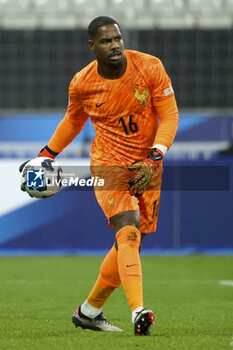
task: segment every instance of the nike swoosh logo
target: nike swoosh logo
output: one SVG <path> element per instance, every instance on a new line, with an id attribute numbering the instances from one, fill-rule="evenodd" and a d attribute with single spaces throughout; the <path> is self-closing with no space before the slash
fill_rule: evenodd
<path id="1" fill-rule="evenodd" d="M 126 265 L 126 267 L 129 267 L 139 265 L 137 264 L 133 264 L 129 265 Z"/>
<path id="2" fill-rule="evenodd" d="M 106 103 L 104 102 L 100 104 L 96 104 L 97 109 L 98 108 L 104 104 Z"/>

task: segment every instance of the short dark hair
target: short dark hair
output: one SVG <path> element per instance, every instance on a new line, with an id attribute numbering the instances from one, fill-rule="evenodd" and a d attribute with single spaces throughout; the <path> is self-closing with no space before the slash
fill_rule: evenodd
<path id="1" fill-rule="evenodd" d="M 94 19 L 92 21 L 89 25 L 88 28 L 88 32 L 90 39 L 93 39 L 96 35 L 99 27 L 101 27 L 110 24 L 117 24 L 119 28 L 120 27 L 117 21 L 112 18 L 104 16 L 99 16 L 101 17 L 97 17 Z"/>

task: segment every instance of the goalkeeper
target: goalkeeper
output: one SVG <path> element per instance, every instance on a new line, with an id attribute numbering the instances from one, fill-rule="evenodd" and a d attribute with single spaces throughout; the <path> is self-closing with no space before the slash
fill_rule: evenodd
<path id="1" fill-rule="evenodd" d="M 115 241 L 111 249 L 102 262 L 99 275 L 93 288 L 86 300 L 82 302 L 73 315 L 72 321 L 78 327 L 107 331 L 121 331 L 118 327 L 114 326 L 103 317 L 102 309 L 107 299 L 115 289 L 122 285 L 132 313 L 132 320 L 135 335 L 149 335 L 151 326 L 154 322 L 153 311 L 144 307 L 142 284 L 142 271 L 139 253 L 142 239 L 145 235 L 156 230 L 159 207 L 163 157 L 173 142 L 178 124 L 178 112 L 172 84 L 160 60 L 153 56 L 136 51 L 124 50 L 124 44 L 119 25 L 115 20 L 108 17 L 98 17 L 91 22 L 88 28 L 90 49 L 94 52 L 96 59 L 75 75 L 70 84 L 69 91 L 69 103 L 65 117 L 60 123 L 52 137 L 39 155 L 54 158 L 77 136 L 90 116 L 96 131 L 90 154 L 92 175 L 96 175 L 106 167 L 115 167 L 124 168 L 118 177 L 111 174 L 112 182 L 117 182 L 119 188 L 113 187 L 106 191 L 95 190 L 97 200 L 108 220 L 109 224 L 115 231 Z"/>

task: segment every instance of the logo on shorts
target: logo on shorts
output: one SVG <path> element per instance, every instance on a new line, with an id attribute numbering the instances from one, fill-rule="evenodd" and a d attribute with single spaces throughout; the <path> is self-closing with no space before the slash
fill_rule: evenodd
<path id="1" fill-rule="evenodd" d="M 108 198 L 108 202 L 110 206 L 113 206 L 115 203 L 115 198 Z"/>

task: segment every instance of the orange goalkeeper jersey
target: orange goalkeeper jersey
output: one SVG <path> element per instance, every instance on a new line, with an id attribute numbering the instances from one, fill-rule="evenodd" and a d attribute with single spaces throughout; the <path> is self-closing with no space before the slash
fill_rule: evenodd
<path id="1" fill-rule="evenodd" d="M 89 116 L 94 126 L 96 133 L 90 154 L 93 161 L 98 163 L 107 159 L 110 164 L 121 162 L 126 163 L 145 158 L 154 144 L 161 144 L 170 147 L 175 136 L 178 124 L 178 112 L 174 94 L 170 80 L 160 60 L 153 56 L 135 51 L 124 50 L 127 60 L 127 67 L 123 76 L 116 80 L 105 79 L 98 73 L 96 60 L 92 62 L 74 76 L 69 86 L 69 103 L 65 117 L 58 126 L 48 145 L 54 151 L 59 153 L 67 146 L 82 129 Z"/>

